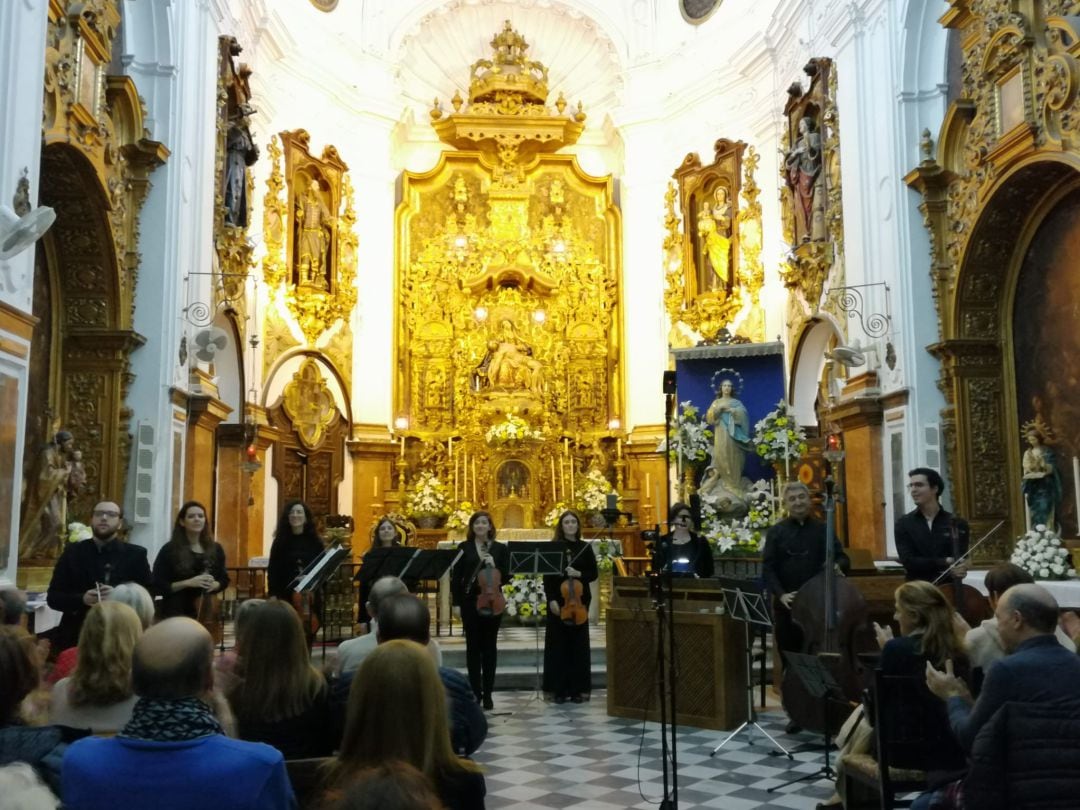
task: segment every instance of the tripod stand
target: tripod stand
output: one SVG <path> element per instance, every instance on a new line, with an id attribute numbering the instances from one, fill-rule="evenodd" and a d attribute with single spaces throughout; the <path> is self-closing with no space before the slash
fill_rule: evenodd
<path id="1" fill-rule="evenodd" d="M 800 776 L 769 788 L 765 791 L 771 793 L 782 787 L 804 781 L 816 781 L 822 779 L 836 780 L 837 774 L 831 765 L 830 754 L 832 743 L 830 728 L 831 713 L 829 707 L 834 695 L 841 692 L 840 687 L 830 673 L 829 670 L 818 656 L 786 651 L 783 654 L 789 666 L 793 668 L 806 690 L 811 696 L 822 701 L 824 721 L 822 730 L 823 738 L 824 763 L 818 771 Z"/>
<path id="2" fill-rule="evenodd" d="M 712 750 L 710 757 L 714 755 L 730 741 L 744 731 L 756 730 L 770 742 L 782 754 L 793 760 L 793 755 L 775 740 L 762 726 L 758 724 L 754 698 L 753 663 L 753 637 L 751 633 L 751 625 L 768 629 L 772 626 L 764 596 L 753 581 L 721 578 L 719 580 L 724 595 L 726 612 L 730 618 L 743 623 L 745 642 L 745 664 L 747 676 L 746 693 L 747 719 L 724 739 Z"/>

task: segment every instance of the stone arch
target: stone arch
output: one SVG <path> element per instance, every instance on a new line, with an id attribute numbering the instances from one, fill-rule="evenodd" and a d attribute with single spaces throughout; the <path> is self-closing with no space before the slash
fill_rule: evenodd
<path id="1" fill-rule="evenodd" d="M 821 314 L 805 322 L 804 328 L 797 340 L 792 362 L 788 397 L 792 407 L 792 412 L 797 422 L 804 427 L 813 427 L 817 425 L 817 406 L 821 380 L 827 363 L 825 353 L 841 340 L 842 332 L 829 315 Z"/>

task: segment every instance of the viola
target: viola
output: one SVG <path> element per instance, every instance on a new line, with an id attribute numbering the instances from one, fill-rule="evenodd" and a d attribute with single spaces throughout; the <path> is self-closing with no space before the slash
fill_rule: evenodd
<path id="1" fill-rule="evenodd" d="M 584 587 L 581 581 L 574 577 L 566 577 L 560 585 L 560 592 L 562 599 L 562 605 L 560 609 L 560 618 L 565 625 L 582 625 L 588 621 L 588 609 L 582 601 Z M 567 562 L 566 568 L 570 568 L 584 550 L 583 548 L 573 559 Z"/>
<path id="2" fill-rule="evenodd" d="M 499 616 L 505 611 L 506 601 L 502 591 L 501 572 L 494 566 L 489 567 L 482 564 L 476 576 L 476 581 L 480 588 L 480 592 L 477 598 L 477 613 L 481 616 Z M 485 544 L 484 552 L 486 556 L 489 547 Z"/>

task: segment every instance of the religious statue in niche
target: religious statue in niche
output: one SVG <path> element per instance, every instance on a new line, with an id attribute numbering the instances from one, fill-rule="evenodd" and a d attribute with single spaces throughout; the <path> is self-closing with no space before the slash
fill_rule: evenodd
<path id="1" fill-rule="evenodd" d="M 1043 524 L 1052 529 L 1057 522 L 1057 513 L 1062 497 L 1062 487 L 1061 478 L 1056 466 L 1056 454 L 1051 446 L 1054 442 L 1052 431 L 1039 415 L 1022 427 L 1022 433 L 1029 446 L 1024 452 L 1022 460 L 1022 488 L 1027 506 L 1031 526 Z"/>
<path id="2" fill-rule="evenodd" d="M 257 162 L 260 154 L 250 131 L 250 118 L 257 112 L 250 103 L 252 95 L 250 86 L 251 68 L 245 63 L 236 64 L 236 59 L 244 50 L 235 37 L 226 36 L 219 38 L 219 65 L 218 69 L 219 101 L 217 117 L 219 174 L 221 199 L 224 207 L 223 225 L 245 230 L 249 223 L 249 167 Z"/>
<path id="3" fill-rule="evenodd" d="M 473 372 L 473 389 L 478 392 L 486 390 L 496 391 L 525 392 L 541 397 L 543 388 L 543 365 L 533 355 L 533 349 L 517 336 L 513 323 L 508 319 L 502 319 L 495 334 L 488 343 L 487 351 Z"/>
<path id="4" fill-rule="evenodd" d="M 69 499 L 79 494 L 86 481 L 86 472 L 81 460 L 83 454 L 74 448 L 74 437 L 68 430 L 58 430 L 51 441 L 43 448 L 37 462 L 22 512 L 19 559 L 53 559 L 59 556 L 67 529 L 67 506 Z"/>
<path id="5" fill-rule="evenodd" d="M 226 224 L 236 227 L 246 228 L 249 220 L 249 207 L 247 195 L 248 181 L 247 168 L 255 164 L 259 156 L 259 151 L 252 138 L 246 119 L 254 113 L 254 109 L 249 105 L 241 103 L 228 130 L 226 138 L 225 191 L 224 197 Z"/>
<path id="6" fill-rule="evenodd" d="M 802 242 L 824 238 L 824 225 L 822 216 L 815 219 L 815 210 L 820 211 L 820 201 L 815 199 L 819 192 L 822 163 L 821 137 L 815 119 L 808 111 L 800 118 L 797 126 L 798 135 L 792 146 L 785 155 L 786 183 L 792 194 L 795 211 L 796 241 Z"/>
<path id="7" fill-rule="evenodd" d="M 714 439 L 710 465 L 699 491 L 700 498 L 714 505 L 721 514 L 731 515 L 745 510 L 743 471 L 746 454 L 750 447 L 749 420 L 746 408 L 737 397 L 736 375 L 728 369 L 722 369 L 714 375 L 713 382 L 717 395 L 706 412 L 705 421 L 713 427 Z"/>
<path id="8" fill-rule="evenodd" d="M 530 497 L 530 475 L 529 470 L 524 463 L 516 460 L 510 460 L 503 464 L 499 469 L 497 476 L 497 482 L 496 495 L 498 499 L 519 498 L 526 499 Z"/>
<path id="9" fill-rule="evenodd" d="M 305 190 L 296 195 L 296 258 L 297 286 L 310 286 L 325 290 L 328 286 L 328 277 L 332 271 L 331 250 L 335 219 L 326 202 L 326 195 L 318 179 L 312 176 L 306 183 Z"/>
<path id="10" fill-rule="evenodd" d="M 712 202 L 703 201 L 697 220 L 698 237 L 701 244 L 701 259 L 699 263 L 699 290 L 728 290 L 731 279 L 730 267 L 731 263 L 732 210 L 728 188 L 723 185 L 717 185 L 712 195 Z"/>

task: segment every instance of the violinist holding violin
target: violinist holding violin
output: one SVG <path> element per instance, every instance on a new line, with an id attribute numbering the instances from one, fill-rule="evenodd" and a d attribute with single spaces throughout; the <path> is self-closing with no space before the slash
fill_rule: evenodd
<path id="1" fill-rule="evenodd" d="M 544 575 L 544 586 L 548 609 L 545 638 L 543 688 L 545 693 L 553 695 L 556 703 L 565 703 L 568 699 L 578 704 L 588 700 L 591 689 L 591 659 L 589 641 L 588 608 L 591 600 L 589 586 L 598 576 L 597 562 L 591 546 L 581 536 L 581 523 L 577 513 L 568 510 L 562 513 L 556 525 L 553 541 L 562 553 L 563 571 L 558 575 Z"/>
<path id="2" fill-rule="evenodd" d="M 506 545 L 495 541 L 496 530 L 489 513 L 477 510 L 469 519 L 466 539 L 457 547 L 461 555 L 454 568 L 451 584 L 453 603 L 459 607 L 466 644 L 466 658 L 469 681 L 477 700 L 488 710 L 493 708 L 492 692 L 494 687 L 497 658 L 497 638 L 506 602 L 501 590 L 503 584 L 509 581 L 509 552 Z"/>
<path id="3" fill-rule="evenodd" d="M 967 521 L 944 510 L 939 502 L 945 488 L 943 478 L 935 469 L 919 467 L 910 471 L 908 488 L 916 508 L 896 521 L 894 533 L 898 555 L 908 580 L 925 580 L 933 582 L 967 552 L 970 535 Z M 949 575 L 951 579 L 962 580 L 968 571 L 967 562 L 961 561 L 955 565 Z"/>

